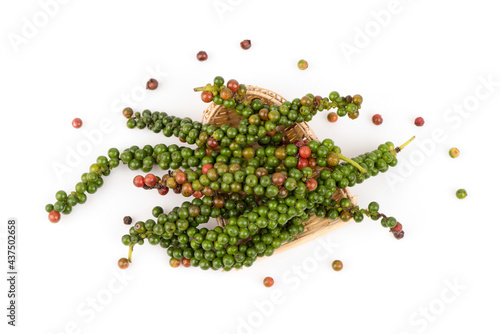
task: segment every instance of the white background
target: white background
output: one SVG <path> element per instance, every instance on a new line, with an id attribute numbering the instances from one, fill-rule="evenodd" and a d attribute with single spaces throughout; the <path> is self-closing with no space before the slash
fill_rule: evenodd
<path id="1" fill-rule="evenodd" d="M 499 332 L 500 290 L 498 265 L 499 243 L 497 146 L 500 99 L 500 60 L 498 7 L 495 1 L 401 1 L 392 6 L 390 1 L 180 1 L 69 1 L 50 7 L 51 15 L 47 21 L 40 1 L 2 2 L 0 10 L 2 57 L 0 62 L 2 203 L 1 266 L 6 273 L 6 221 L 15 216 L 19 223 L 18 328 L 6 326 L 6 279 L 0 284 L 2 328 L 8 328 L 8 333 L 88 333 L 174 331 L 184 333 L 300 333 L 442 333 Z M 70 191 L 97 156 L 107 153 L 107 149 L 175 141 L 156 134 L 127 129 L 120 110 L 128 103 L 138 110 L 146 108 L 199 119 L 205 106 L 191 88 L 210 82 L 216 74 L 273 90 L 290 99 L 310 93 L 327 95 L 332 89 L 344 94 L 363 94 L 364 105 L 356 122 L 344 117 L 334 124 L 326 123 L 326 114 L 320 114 L 310 123 L 319 138 L 331 137 L 350 157 L 372 150 L 388 139 L 400 144 L 413 135 L 418 137 L 401 155 L 399 166 L 352 189 L 362 206 L 376 199 L 383 211 L 402 222 L 407 236 L 398 242 L 380 224 L 370 221 L 346 226 L 312 242 L 256 263 L 253 267 L 228 273 L 169 267 L 167 253 L 159 247 L 138 246 L 124 282 L 114 277 L 122 274 L 115 263 L 128 252 L 119 239 L 128 229 L 121 223 L 124 215 L 147 220 L 156 204 L 169 210 L 183 199 L 171 193 L 164 197 L 132 187 L 134 173 L 123 166 L 105 179 L 105 186 L 57 224 L 49 224 L 44 207 L 59 189 Z M 53 165 L 66 165 L 70 152 L 87 141 L 84 130 L 103 135 L 80 160 L 59 177 Z M 143 86 L 152 75 L 160 81 L 157 91 L 146 91 Z M 459 159 L 450 159 L 447 150 L 455 145 L 462 151 Z M 342 259 L 345 269 L 335 273 L 330 266 L 333 260 Z M 264 276 L 273 276 L 276 284 L 270 290 L 262 286 Z M 384 123 L 377 127 L 370 122 L 375 112 L 383 115 Z M 455 196 L 457 188 L 466 188 L 469 196 L 460 202 Z M 195 55 L 200 49 L 209 53 L 207 62 L 197 62 Z M 244 52 L 238 44 L 244 39 L 252 39 L 252 48 Z M 75 116 L 83 119 L 83 128 L 76 130 L 70 125 Z M 302 58 L 310 62 L 307 71 L 299 71 L 296 64 Z M 422 116 L 427 123 L 420 129 L 412 124 L 415 117 Z M 98 130 L 102 121 L 112 124 L 110 132 Z M 273 293 L 281 296 L 280 303 L 270 304 Z M 356 53 L 347 55 L 341 50 L 349 45 Z M 321 244 L 334 244 L 329 254 Z M 88 303 L 97 298 L 96 310 Z M 27 22 L 39 25 L 33 32 Z M 292 271 L 301 267 L 302 276 Z"/>

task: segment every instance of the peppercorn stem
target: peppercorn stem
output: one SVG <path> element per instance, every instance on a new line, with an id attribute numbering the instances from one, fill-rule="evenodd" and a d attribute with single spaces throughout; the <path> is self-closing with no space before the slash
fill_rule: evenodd
<path id="1" fill-rule="evenodd" d="M 396 153 L 398 153 L 412 141 L 415 139 L 415 136 L 414 136 L 411 138 L 403 144 L 395 148 Z"/>
<path id="2" fill-rule="evenodd" d="M 205 92 L 209 92 L 213 94 L 214 95 L 216 95 L 218 92 L 217 88 L 210 84 L 208 84 L 202 87 L 198 87 L 194 88 L 194 91 L 197 92 L 201 92 L 201 91 Z"/>
<path id="3" fill-rule="evenodd" d="M 132 263 L 132 256 L 133 248 L 135 244 L 136 243 L 132 243 L 129 245 L 129 249 L 128 258 L 129 262 Z"/>
<path id="4" fill-rule="evenodd" d="M 345 161 L 356 167 L 362 174 L 364 174 L 368 172 L 361 166 L 357 163 L 351 159 L 346 157 L 343 155 L 339 153 L 337 154 L 340 159 Z"/>

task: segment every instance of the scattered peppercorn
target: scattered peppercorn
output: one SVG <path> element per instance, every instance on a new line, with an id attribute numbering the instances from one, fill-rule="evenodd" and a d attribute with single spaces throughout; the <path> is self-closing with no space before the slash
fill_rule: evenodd
<path id="1" fill-rule="evenodd" d="M 415 125 L 420 127 L 424 125 L 424 119 L 421 117 L 417 117 L 414 122 Z"/>
<path id="2" fill-rule="evenodd" d="M 73 118 L 72 125 L 75 128 L 80 128 L 82 125 L 82 120 L 79 118 L 75 118 L 74 120 Z"/>
<path id="3" fill-rule="evenodd" d="M 157 89 L 158 85 L 158 81 L 157 80 L 152 78 L 153 79 L 151 79 L 147 82 L 146 89 L 150 90 L 154 90 Z"/>
<path id="4" fill-rule="evenodd" d="M 271 277 L 266 277 L 263 281 L 264 286 L 267 287 L 272 287 L 274 284 L 274 279 Z"/>
<path id="5" fill-rule="evenodd" d="M 467 193 L 465 189 L 458 189 L 456 192 L 456 197 L 459 199 L 463 199 L 467 197 Z"/>
<path id="6" fill-rule="evenodd" d="M 241 48 L 245 50 L 248 50 L 251 46 L 251 40 L 243 40 L 240 44 Z"/>
<path id="7" fill-rule="evenodd" d="M 298 63 L 298 67 L 300 70 L 304 70 L 308 68 L 308 62 L 302 59 Z"/>
<path id="8" fill-rule="evenodd" d="M 126 225 L 130 225 L 132 222 L 132 218 L 129 216 L 125 216 L 123 219 L 124 224 Z"/>
<path id="9" fill-rule="evenodd" d="M 204 51 L 199 51 L 197 54 L 197 60 L 202 61 L 204 61 L 208 59 L 208 56 L 206 52 Z"/>
<path id="10" fill-rule="evenodd" d="M 460 151 L 456 148 L 454 147 L 449 150 L 449 154 L 451 158 L 456 158 L 460 155 Z"/>
<path id="11" fill-rule="evenodd" d="M 383 119 L 381 115 L 379 114 L 375 114 L 374 116 L 373 114 L 372 121 L 375 125 L 379 125 L 383 123 Z"/>
<path id="12" fill-rule="evenodd" d="M 342 261 L 338 260 L 336 260 L 332 262 L 332 267 L 334 271 L 339 271 L 343 269 L 343 265 Z"/>
<path id="13" fill-rule="evenodd" d="M 337 113 L 333 112 L 330 112 L 327 116 L 328 121 L 332 123 L 336 122 L 338 120 L 338 116 Z"/>

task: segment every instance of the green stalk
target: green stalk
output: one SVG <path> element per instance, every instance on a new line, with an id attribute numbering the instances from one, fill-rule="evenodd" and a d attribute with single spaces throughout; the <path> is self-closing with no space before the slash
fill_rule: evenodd
<path id="1" fill-rule="evenodd" d="M 415 139 L 415 136 L 412 137 L 407 141 L 403 144 L 399 146 L 394 149 L 396 153 L 398 153 L 405 147 Z"/>
<path id="2" fill-rule="evenodd" d="M 129 245 L 129 249 L 128 258 L 129 262 L 132 263 L 132 256 L 133 248 L 135 244 L 136 243 L 132 243 Z"/>
<path id="3" fill-rule="evenodd" d="M 346 157 L 343 155 L 339 153 L 337 153 L 338 157 L 342 160 L 349 163 L 354 166 L 363 174 L 367 173 L 367 171 L 361 166 L 357 163 L 351 159 Z"/>
<path id="4" fill-rule="evenodd" d="M 209 92 L 213 94 L 214 96 L 218 94 L 218 92 L 217 88 L 210 84 L 207 84 L 206 86 L 194 88 L 193 90 L 196 92 Z"/>

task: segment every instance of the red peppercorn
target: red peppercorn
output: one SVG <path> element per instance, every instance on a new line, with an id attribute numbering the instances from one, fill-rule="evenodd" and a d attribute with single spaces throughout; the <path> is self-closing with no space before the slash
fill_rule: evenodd
<path id="1" fill-rule="evenodd" d="M 309 166 L 309 162 L 308 159 L 304 158 L 299 158 L 298 160 L 297 167 L 300 171 L 301 170 L 304 168 Z"/>
<path id="2" fill-rule="evenodd" d="M 129 263 L 130 263 L 128 259 L 126 258 L 120 258 L 118 262 L 118 265 L 120 269 L 125 269 L 129 267 Z"/>
<path id="3" fill-rule="evenodd" d="M 145 180 L 143 176 L 141 175 L 136 175 L 133 180 L 133 184 L 137 187 L 143 187 L 145 183 Z"/>
<path id="4" fill-rule="evenodd" d="M 311 151 L 310 147 L 306 146 L 301 146 L 299 150 L 299 154 L 301 158 L 308 158 L 310 157 L 312 152 Z"/>
<path id="5" fill-rule="evenodd" d="M 251 40 L 243 40 L 240 44 L 241 48 L 245 50 L 248 50 L 251 46 Z"/>
<path id="6" fill-rule="evenodd" d="M 213 168 L 213 165 L 211 164 L 205 164 L 202 168 L 202 172 L 203 174 L 207 174 L 209 170 Z"/>
<path id="7" fill-rule="evenodd" d="M 397 223 L 395 227 L 391 228 L 391 232 L 400 232 L 402 229 L 402 224 L 398 222 Z"/>
<path id="8" fill-rule="evenodd" d="M 224 100 L 228 100 L 232 98 L 233 96 L 233 91 L 231 89 L 227 88 L 223 88 L 220 92 L 219 94 L 222 99 Z"/>
<path id="9" fill-rule="evenodd" d="M 337 113 L 333 112 L 330 112 L 327 116 L 328 121 L 332 123 L 336 122 L 338 120 L 338 116 Z"/>
<path id="10" fill-rule="evenodd" d="M 82 120 L 79 118 L 75 118 L 74 120 L 73 118 L 72 125 L 75 128 L 80 128 L 82 125 Z"/>
<path id="11" fill-rule="evenodd" d="M 313 177 L 306 182 L 306 189 L 309 191 L 313 191 L 317 188 L 318 184 L 316 180 Z"/>
<path id="12" fill-rule="evenodd" d="M 299 148 L 305 145 L 304 141 L 303 141 L 299 139 L 297 140 L 293 143 L 293 144 Z"/>
<path id="13" fill-rule="evenodd" d="M 49 221 L 53 223 L 57 223 L 60 219 L 61 216 L 60 213 L 54 210 L 53 210 L 49 213 L 48 217 Z"/>
<path id="14" fill-rule="evenodd" d="M 421 117 L 417 117 L 414 122 L 415 125 L 420 127 L 424 125 L 424 119 Z"/>
<path id="15" fill-rule="evenodd" d="M 151 187 L 155 185 L 157 181 L 157 179 L 155 175 L 153 174 L 147 174 L 144 178 L 144 182 L 146 185 Z"/>
<path id="16" fill-rule="evenodd" d="M 207 145 L 211 148 L 216 148 L 220 145 L 219 144 L 213 137 L 209 137 L 207 140 Z"/>
<path id="17" fill-rule="evenodd" d="M 155 79 L 152 78 L 147 82 L 146 89 L 151 90 L 155 90 L 158 86 L 158 81 Z"/>
<path id="18" fill-rule="evenodd" d="M 317 160 L 315 158 L 309 157 L 308 160 L 308 166 L 312 168 L 313 170 L 317 165 Z"/>
<path id="19" fill-rule="evenodd" d="M 163 196 L 167 194 L 169 190 L 169 188 L 160 188 L 159 190 L 158 188 L 158 193 Z"/>
<path id="20" fill-rule="evenodd" d="M 177 184 L 181 185 L 185 183 L 187 180 L 187 174 L 185 172 L 179 171 L 179 172 L 175 174 L 174 179 L 175 180 Z"/>
<path id="21" fill-rule="evenodd" d="M 265 287 L 272 287 L 274 284 L 274 279 L 271 277 L 266 277 L 265 279 L 264 277 L 263 283 Z"/>
<path id="22" fill-rule="evenodd" d="M 204 61 L 207 60 L 208 56 L 206 52 L 204 51 L 199 51 L 197 55 L 197 59 L 200 61 Z"/>
<path id="23" fill-rule="evenodd" d="M 375 125 L 379 125 L 383 123 L 383 119 L 381 115 L 379 114 L 375 114 L 374 116 L 373 114 L 372 121 Z"/>
<path id="24" fill-rule="evenodd" d="M 184 258 L 182 258 L 181 262 L 184 267 L 189 267 L 191 266 L 190 259 Z"/>
<path id="25" fill-rule="evenodd" d="M 226 86 L 234 93 L 238 91 L 239 87 L 239 82 L 234 79 L 232 79 L 228 81 Z"/>
<path id="26" fill-rule="evenodd" d="M 202 92 L 201 94 L 201 98 L 203 102 L 208 103 L 212 101 L 214 96 L 213 95 L 212 93 L 208 92 Z"/>

